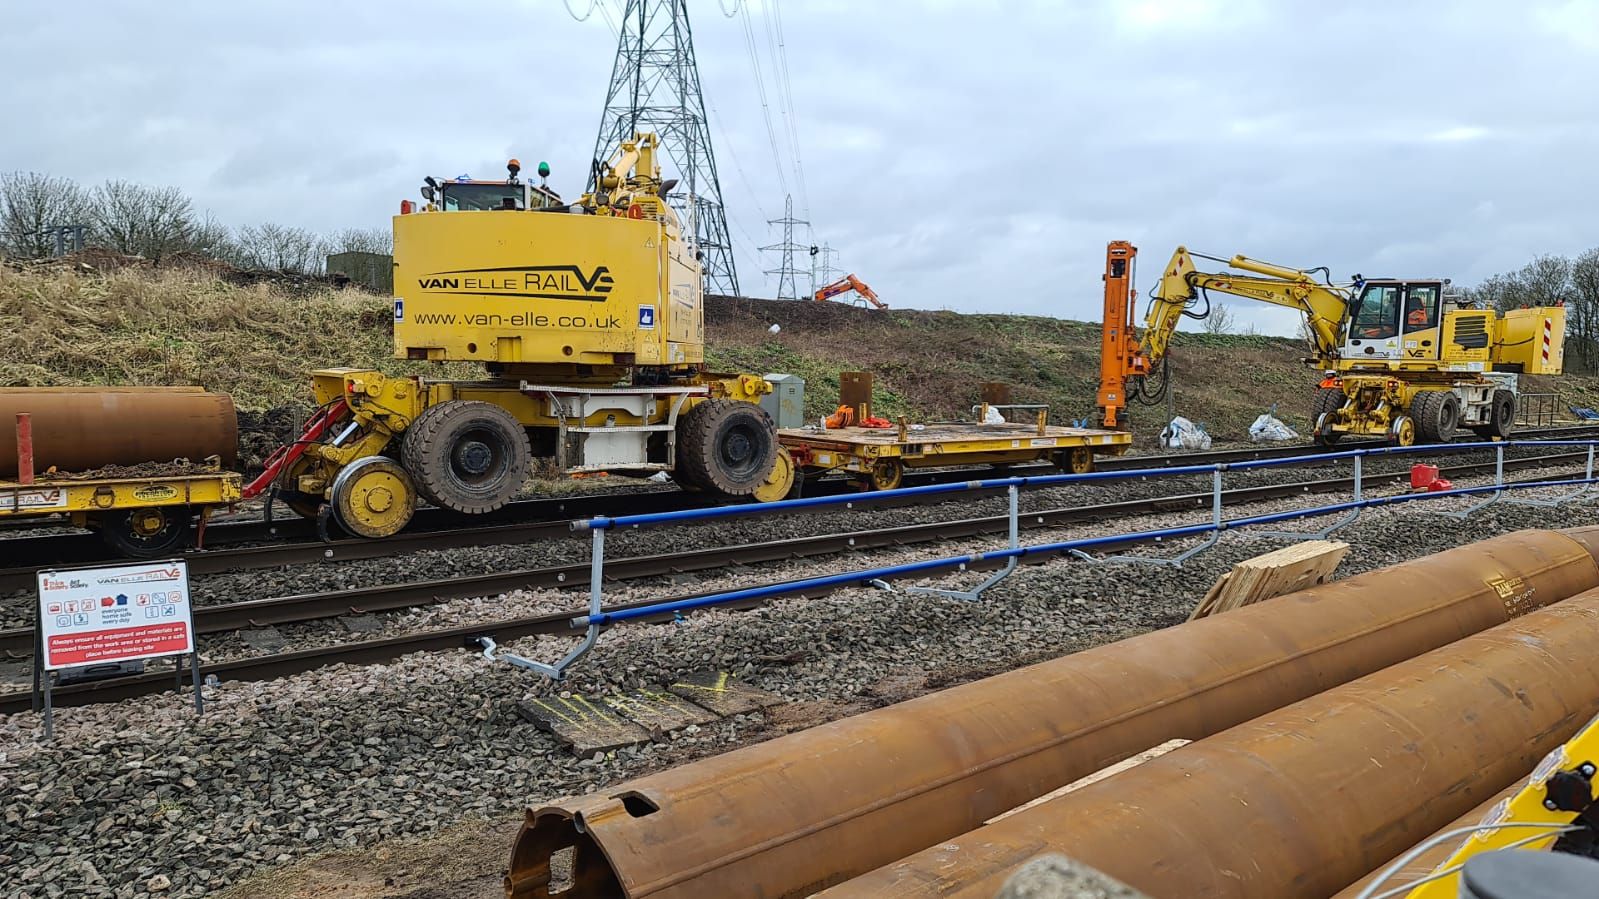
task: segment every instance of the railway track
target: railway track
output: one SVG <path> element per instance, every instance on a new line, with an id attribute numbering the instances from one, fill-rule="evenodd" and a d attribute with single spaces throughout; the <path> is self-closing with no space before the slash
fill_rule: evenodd
<path id="1" fill-rule="evenodd" d="M 325 542 L 318 540 L 313 522 L 298 518 L 220 523 L 207 528 L 207 549 L 183 553 L 193 575 L 332 561 L 353 561 L 421 551 L 508 544 L 566 537 L 569 520 L 617 513 L 618 506 L 626 504 L 626 514 L 672 511 L 704 505 L 701 496 L 676 490 L 656 490 L 517 501 L 491 515 L 468 517 L 433 508 L 419 510 L 410 530 L 383 540 L 341 539 Z M 81 533 L 0 539 L 0 589 L 0 593 L 32 589 L 38 571 L 54 566 L 112 561 L 96 534 Z M 1097 460 L 1097 470 L 1110 471 L 1310 456 L 1328 451 L 1322 446 L 1294 445 L 1253 447 L 1152 456 L 1122 456 Z M 989 475 L 986 469 L 953 469 L 906 474 L 905 486 L 966 480 Z M 846 478 L 831 478 L 807 484 L 807 495 L 833 495 L 857 489 Z M 1599 434 L 1599 426 L 1525 431 L 1520 436 L 1574 437 Z M 863 492 L 860 500 L 889 507 L 928 503 L 924 498 L 880 499 Z M 1053 465 L 1012 466 L 1006 473 L 1017 476 L 1056 472 Z M 1340 444 L 1339 449 L 1372 444 L 1367 443 Z"/>
<path id="2" fill-rule="evenodd" d="M 586 584 L 587 561 L 534 569 L 196 607 L 195 628 L 199 634 L 223 633 L 249 627 L 306 622 L 357 612 L 386 611 L 521 589 L 559 588 Z M 817 557 L 858 550 L 898 547 L 1002 533 L 1008 528 L 1007 516 L 992 516 L 864 531 L 856 531 L 606 561 L 607 581 L 618 582 L 758 563 Z M 530 635 L 573 633 L 569 620 L 587 609 L 441 629 L 413 634 L 212 663 L 202 666 L 202 676 L 239 680 L 273 679 L 336 663 L 369 664 L 388 661 L 413 652 L 460 648 L 477 635 L 492 635 L 503 642 Z M 1027 512 L 1021 516 L 1021 527 L 1029 529 L 1206 508 L 1212 496 L 1205 492 Z M 162 691 L 173 683 L 170 671 L 69 685 L 53 691 L 58 703 L 66 705 L 111 701 Z M 1232 506 L 1298 495 L 1352 490 L 1352 476 L 1302 482 L 1236 488 L 1223 492 L 1224 505 Z M 35 638 L 32 628 L 0 630 L 0 652 L 15 659 L 29 656 Z M 1544 468 L 1586 460 L 1586 452 L 1553 454 L 1505 461 L 1506 470 Z M 32 701 L 28 691 L 0 692 L 0 715 L 26 710 Z M 1495 462 L 1457 464 L 1440 470 L 1447 477 L 1462 477 L 1493 473 Z M 605 607 L 608 612 L 704 594 L 687 594 Z M 1365 485 L 1403 480 L 1402 475 L 1365 475 Z M 810 588 L 781 595 L 815 597 L 834 590 Z M 1124 544 L 1145 542 L 1132 536 Z"/>

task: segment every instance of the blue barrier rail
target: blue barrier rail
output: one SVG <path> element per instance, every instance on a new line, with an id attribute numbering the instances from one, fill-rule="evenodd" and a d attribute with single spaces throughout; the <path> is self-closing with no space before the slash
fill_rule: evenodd
<path id="1" fill-rule="evenodd" d="M 976 601 L 983 591 L 1015 570 L 1021 559 L 1030 555 L 1067 553 L 1090 562 L 1119 561 L 1174 565 L 1215 544 L 1224 531 L 1345 513 L 1341 519 L 1317 532 L 1264 532 L 1293 539 L 1322 538 L 1353 522 L 1366 509 L 1434 499 L 1489 495 L 1464 511 L 1441 513 L 1463 518 L 1515 491 L 1572 487 L 1581 488 L 1553 499 L 1516 500 L 1530 505 L 1555 506 L 1595 493 L 1595 440 L 1512 440 L 1493 443 L 1496 461 L 1493 484 L 1405 494 L 1366 496 L 1363 489 L 1362 461 L 1368 457 L 1482 451 L 1483 444 L 1448 444 L 1406 447 L 1373 447 L 1286 458 L 1076 474 L 982 479 L 876 492 L 871 497 L 885 499 L 1005 489 L 1009 499 L 1009 540 L 1007 548 L 785 582 L 611 611 L 602 611 L 605 532 L 615 529 L 718 519 L 776 512 L 854 505 L 863 497 L 844 495 L 611 517 L 601 516 L 571 523 L 572 529 L 592 532 L 589 614 L 572 619 L 574 627 L 587 629 L 581 643 L 558 662 L 547 664 L 497 651 L 491 639 L 482 640 L 486 658 L 504 660 L 556 679 L 592 649 L 603 626 L 822 588 L 846 585 L 884 584 L 884 579 L 1003 561 L 1003 568 L 973 589 L 964 591 L 912 588 L 910 592 L 932 593 Z M 1211 520 L 1197 524 L 1023 546 L 1019 542 L 1019 494 L 1022 490 L 1086 482 L 1191 475 L 1212 475 Z M 1352 499 L 1307 508 L 1229 519 L 1222 518 L 1223 473 L 1293 465 L 1310 465 L 1341 460 L 1352 461 L 1354 486 Z M 1512 483 L 1504 480 L 1505 449 L 1515 447 L 1584 447 L 1588 450 L 1584 477 Z M 1094 557 L 1090 551 L 1106 547 L 1198 536 L 1207 538 L 1173 558 L 1130 556 Z"/>

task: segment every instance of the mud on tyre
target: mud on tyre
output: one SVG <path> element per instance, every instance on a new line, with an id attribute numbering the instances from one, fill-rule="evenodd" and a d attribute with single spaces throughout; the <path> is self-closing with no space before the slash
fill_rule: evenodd
<path id="1" fill-rule="evenodd" d="M 524 485 L 530 471 L 531 451 L 525 428 L 509 412 L 489 402 L 454 400 L 432 406 L 422 412 L 404 433 L 400 451 L 401 463 L 410 476 L 419 495 L 437 506 L 466 514 L 483 514 L 504 507 Z"/>
<path id="2" fill-rule="evenodd" d="M 700 489 L 732 497 L 750 497 L 764 482 L 774 466 L 777 449 L 776 431 L 767 413 L 754 403 L 715 397 L 699 403 L 680 419 L 677 426 L 677 441 L 674 478 Z"/>

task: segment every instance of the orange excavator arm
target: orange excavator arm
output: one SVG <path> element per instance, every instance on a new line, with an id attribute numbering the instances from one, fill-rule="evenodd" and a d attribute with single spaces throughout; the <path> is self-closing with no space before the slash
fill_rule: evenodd
<path id="1" fill-rule="evenodd" d="M 876 294 L 871 288 L 852 273 L 832 283 L 819 288 L 814 295 L 813 299 L 817 301 L 824 301 L 852 290 L 877 309 L 887 309 L 888 305 L 880 300 Z"/>

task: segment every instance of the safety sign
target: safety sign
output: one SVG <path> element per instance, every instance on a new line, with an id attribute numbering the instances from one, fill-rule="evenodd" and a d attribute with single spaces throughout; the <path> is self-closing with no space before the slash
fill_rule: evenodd
<path id="1" fill-rule="evenodd" d="M 192 606 L 185 562 L 164 561 L 131 565 L 39 573 L 39 634 L 42 651 L 42 667 L 47 670 L 192 653 L 194 649 Z"/>

